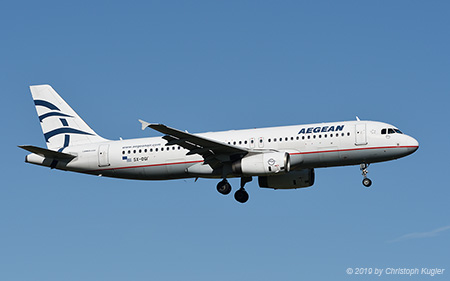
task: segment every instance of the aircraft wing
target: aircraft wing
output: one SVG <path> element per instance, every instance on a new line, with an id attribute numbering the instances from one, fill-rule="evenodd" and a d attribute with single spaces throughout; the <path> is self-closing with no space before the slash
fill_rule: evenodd
<path id="1" fill-rule="evenodd" d="M 168 141 L 168 145 L 178 145 L 188 150 L 189 150 L 188 155 L 195 154 L 199 154 L 205 159 L 205 163 L 209 164 L 214 168 L 222 163 L 237 159 L 249 153 L 250 151 L 244 148 L 239 147 L 227 144 L 228 143 L 221 142 L 185 132 L 167 126 L 162 124 L 153 124 L 140 120 L 139 120 L 142 124 L 142 128 L 143 130 L 148 127 L 164 134 L 165 134 L 164 139 Z"/>

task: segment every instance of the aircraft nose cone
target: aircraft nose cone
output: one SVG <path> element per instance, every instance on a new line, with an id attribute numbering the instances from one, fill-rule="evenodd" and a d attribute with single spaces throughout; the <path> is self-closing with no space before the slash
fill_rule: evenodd
<path id="1" fill-rule="evenodd" d="M 410 153 L 413 153 L 418 150 L 419 146 L 419 144 L 417 140 L 412 137 L 408 137 L 410 138 L 408 145 L 408 149 L 410 150 Z"/>

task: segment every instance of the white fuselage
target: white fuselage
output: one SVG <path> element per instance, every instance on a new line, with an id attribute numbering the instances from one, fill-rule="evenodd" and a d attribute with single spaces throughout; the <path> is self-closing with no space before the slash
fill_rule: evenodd
<path id="1" fill-rule="evenodd" d="M 340 122 L 253 129 L 203 133 L 196 135 L 230 145 L 256 151 L 261 150 L 283 151 L 290 154 L 291 170 L 325 167 L 366 164 L 391 160 L 406 156 L 417 150 L 419 144 L 414 138 L 398 132 L 388 133 L 387 129 L 396 127 L 385 123 L 370 121 L 348 121 Z M 194 177 L 219 178 L 224 176 L 223 171 L 214 170 L 208 165 L 203 165 L 204 158 L 197 154 L 188 154 L 189 150 L 177 145 L 168 145 L 167 141 L 161 137 L 144 138 L 96 143 L 65 147 L 62 152 L 77 156 L 72 161 L 58 161 L 53 168 L 118 178 L 149 180 L 161 180 Z M 25 161 L 39 165 L 52 166 L 51 160 L 45 158 L 35 154 L 30 154 Z M 238 177 L 242 175 L 230 173 L 226 177 Z"/>

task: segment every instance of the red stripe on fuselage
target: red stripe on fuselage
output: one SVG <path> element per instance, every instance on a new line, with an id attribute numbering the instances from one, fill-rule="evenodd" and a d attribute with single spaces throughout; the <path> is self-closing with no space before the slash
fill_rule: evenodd
<path id="1" fill-rule="evenodd" d="M 304 152 L 294 153 L 290 153 L 291 155 L 308 154 L 324 153 L 335 152 L 355 151 L 365 150 L 380 149 L 384 149 L 403 148 L 418 148 L 418 146 L 390 146 L 386 147 L 372 147 L 358 148 L 344 149 L 330 150 L 318 151 Z"/>

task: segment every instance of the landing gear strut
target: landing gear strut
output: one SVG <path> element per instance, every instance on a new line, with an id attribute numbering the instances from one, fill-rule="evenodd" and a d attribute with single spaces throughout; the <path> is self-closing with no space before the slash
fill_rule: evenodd
<path id="1" fill-rule="evenodd" d="M 249 197 L 249 196 L 244 187 L 246 183 L 252 181 L 252 177 L 241 177 L 241 188 L 235 192 L 234 196 L 237 201 L 241 203 L 244 203 L 248 201 Z"/>
<path id="2" fill-rule="evenodd" d="M 368 188 L 369 187 L 372 185 L 372 181 L 367 177 L 368 172 L 367 168 L 368 168 L 370 164 L 366 164 L 364 163 L 360 165 L 360 169 L 364 178 L 362 182 L 364 186 Z"/>

